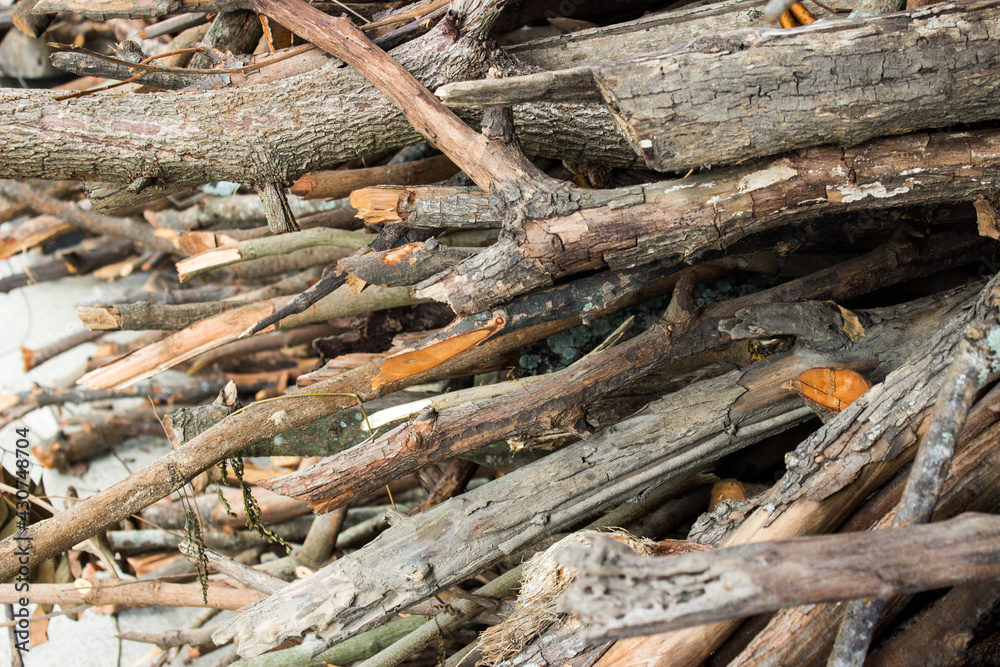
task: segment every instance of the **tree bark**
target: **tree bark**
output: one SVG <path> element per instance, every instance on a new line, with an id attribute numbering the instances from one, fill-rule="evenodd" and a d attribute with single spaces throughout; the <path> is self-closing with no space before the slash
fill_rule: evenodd
<path id="1" fill-rule="evenodd" d="M 565 554 L 560 563 L 578 570 L 578 579 L 560 601 L 560 607 L 594 626 L 585 636 L 602 640 L 660 632 L 770 611 L 787 606 L 871 596 L 883 597 L 944 587 L 968 581 L 994 578 L 1000 574 L 1000 517 L 966 513 L 957 518 L 932 525 L 762 543 L 660 558 L 639 556 L 607 537 L 588 555 L 580 546 Z M 929 551 L 937 556 L 931 564 L 923 558 Z"/>

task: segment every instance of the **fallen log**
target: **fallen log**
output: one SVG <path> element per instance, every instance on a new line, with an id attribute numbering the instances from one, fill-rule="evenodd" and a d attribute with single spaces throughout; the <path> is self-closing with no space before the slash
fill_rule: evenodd
<path id="1" fill-rule="evenodd" d="M 603 640 L 658 632 L 766 612 L 786 606 L 872 596 L 883 597 L 944 587 L 973 580 L 995 578 L 1000 572 L 1000 553 L 997 549 L 1000 518 L 978 514 L 964 514 L 954 519 L 930 525 L 885 530 L 860 534 L 845 534 L 760 543 L 668 557 L 641 557 L 609 538 L 603 538 L 589 554 L 579 547 L 561 557 L 562 565 L 577 569 L 578 579 L 560 601 L 560 606 L 593 626 L 586 634 L 589 638 Z M 934 563 L 927 563 L 924 553 L 935 552 Z"/>
<path id="2" fill-rule="evenodd" d="M 562 211 L 550 203 L 548 210 L 534 211 L 518 230 L 506 230 L 499 242 L 446 272 L 417 285 L 417 295 L 445 302 L 459 313 L 477 312 L 527 290 L 550 284 L 560 277 L 601 266 L 626 267 L 659 258 L 693 263 L 710 251 L 719 251 L 750 235 L 825 214 L 862 209 L 875 209 L 930 202 L 971 200 L 1000 186 L 1000 131 L 946 135 L 919 134 L 875 140 L 855 148 L 820 147 L 747 165 L 704 173 L 684 179 L 615 190 L 564 193 L 569 200 Z"/>
<path id="3" fill-rule="evenodd" d="M 727 164 L 820 144 L 856 145 L 871 138 L 949 124 L 997 118 L 998 110 L 993 103 L 1000 88 L 1000 48 L 990 36 L 1000 23 L 1000 5 L 988 2 L 979 4 L 940 4 L 872 21 L 826 20 L 794 30 L 748 30 L 701 37 L 660 54 L 603 66 L 541 73 L 508 79 L 445 86 L 437 92 L 446 101 L 455 99 L 451 91 L 461 85 L 471 95 L 462 98 L 483 104 L 510 104 L 541 99 L 557 101 L 588 101 L 599 92 L 633 147 L 656 171 L 682 171 L 697 166 Z M 534 82 L 542 85 L 530 95 L 480 96 L 479 91 L 514 90 Z M 963 56 L 955 56 L 960 43 Z M 589 78 L 589 88 L 579 86 Z"/>

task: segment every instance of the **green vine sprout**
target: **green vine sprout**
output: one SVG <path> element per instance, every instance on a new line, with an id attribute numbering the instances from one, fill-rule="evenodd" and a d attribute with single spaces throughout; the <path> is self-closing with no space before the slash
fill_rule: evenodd
<path id="1" fill-rule="evenodd" d="M 249 487 L 243 480 L 244 466 L 242 459 L 238 456 L 230 459 L 224 459 L 218 463 L 222 478 L 226 478 L 227 467 L 231 466 L 242 494 L 246 513 L 247 528 L 254 530 L 269 542 L 281 544 L 290 554 L 292 546 L 261 520 L 261 510 Z M 310 393 L 292 394 L 263 399 L 249 404 L 231 413 L 229 418 L 253 407 L 268 402 L 290 399 L 324 396 L 354 397 L 361 411 L 367 430 L 371 435 L 362 444 L 374 438 L 374 433 L 362 401 L 358 393 L 330 392 L 314 392 Z M 223 495 L 221 486 L 216 487 L 222 505 L 229 516 L 233 518 L 237 516 Z M 394 509 L 395 504 L 389 491 L 390 500 Z"/>

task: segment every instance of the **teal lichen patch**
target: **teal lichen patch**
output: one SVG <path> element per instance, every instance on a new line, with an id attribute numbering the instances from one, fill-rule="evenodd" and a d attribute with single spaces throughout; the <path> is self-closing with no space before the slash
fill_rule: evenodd
<path id="1" fill-rule="evenodd" d="M 991 364 L 994 371 L 1000 370 L 1000 327 L 994 327 L 989 332 L 986 338 L 992 358 Z"/>

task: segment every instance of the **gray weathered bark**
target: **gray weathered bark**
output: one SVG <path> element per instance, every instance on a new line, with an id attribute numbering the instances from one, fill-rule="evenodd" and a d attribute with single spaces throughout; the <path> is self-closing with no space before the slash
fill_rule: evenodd
<path id="1" fill-rule="evenodd" d="M 790 352 L 776 355 L 744 372 L 736 371 L 692 385 L 648 406 L 643 412 L 502 478 L 396 525 L 370 546 L 340 560 L 239 615 L 216 633 L 218 642 L 239 636 L 241 654 L 254 656 L 288 637 L 318 629 L 325 640 L 335 643 L 384 621 L 389 615 L 475 573 L 519 549 L 666 479 L 680 480 L 730 452 L 790 426 L 806 415 L 781 395 L 776 376 L 791 376 L 823 359 L 807 346 L 798 346 Z M 851 345 L 840 361 L 880 358 L 886 369 L 903 361 L 913 346 L 926 343 L 926 330 L 970 296 L 948 296 L 926 310 L 913 303 L 903 308 L 908 324 L 902 328 L 889 314 Z"/>

